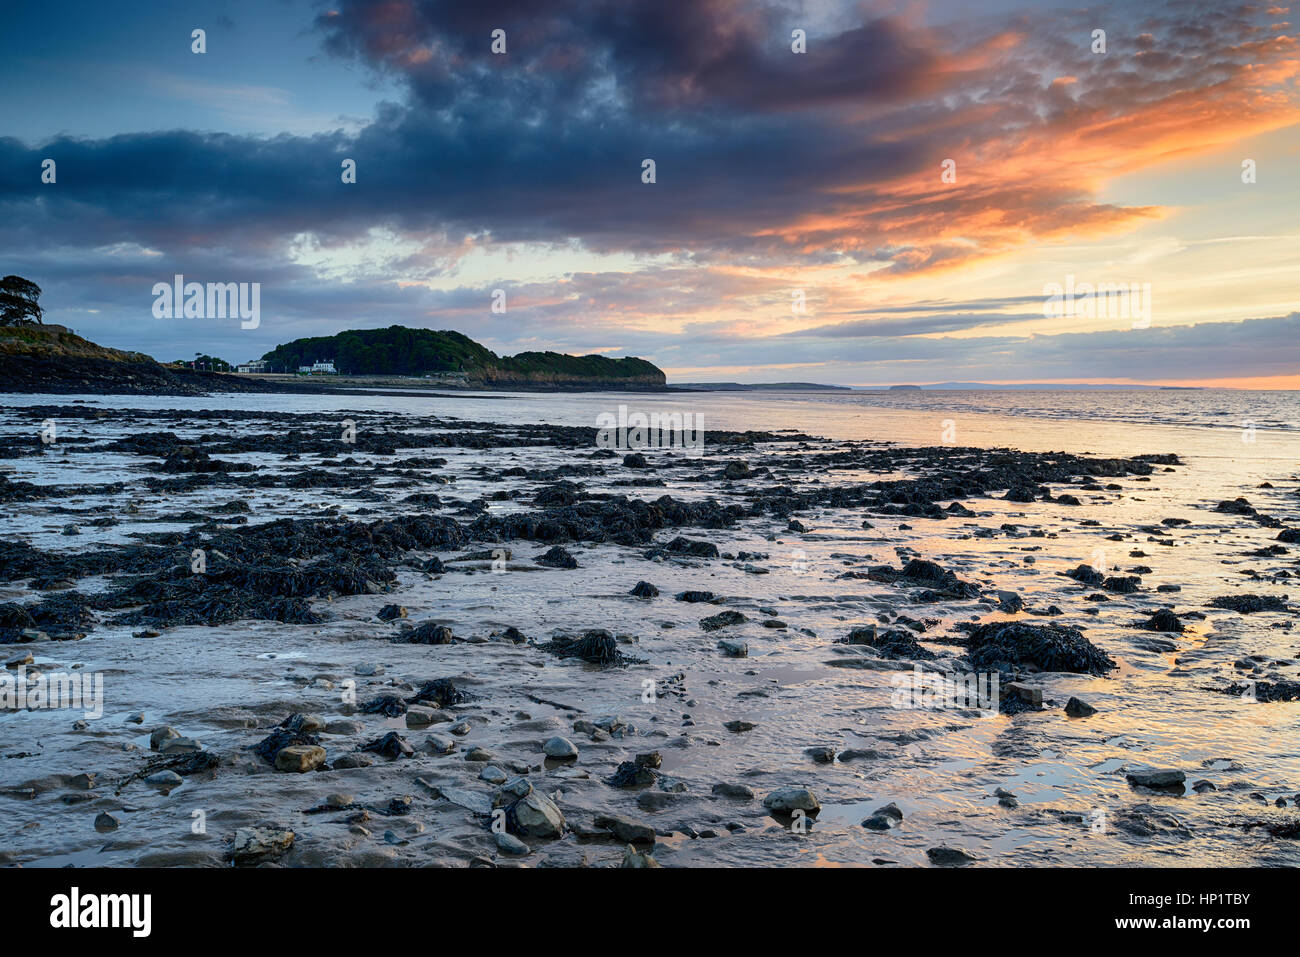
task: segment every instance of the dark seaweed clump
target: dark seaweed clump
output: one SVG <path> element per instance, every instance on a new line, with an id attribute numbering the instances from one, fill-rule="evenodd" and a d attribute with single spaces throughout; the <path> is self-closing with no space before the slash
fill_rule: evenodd
<path id="1" fill-rule="evenodd" d="M 602 629 L 587 630 L 581 637 L 559 636 L 550 641 L 537 645 L 543 650 L 563 658 L 579 658 L 585 661 L 607 666 L 623 666 L 634 663 L 644 663 L 643 659 L 638 659 L 624 654 L 619 650 L 617 640 L 609 631 Z"/>
<path id="2" fill-rule="evenodd" d="M 393 636 L 393 641 L 400 643 L 438 645 L 452 644 L 454 637 L 453 632 L 449 627 L 431 622 L 427 622 L 414 628 L 400 631 Z"/>
<path id="3" fill-rule="evenodd" d="M 1211 599 L 1207 604 L 1211 607 L 1225 609 L 1247 614 L 1262 611 L 1287 611 L 1288 607 L 1284 598 L 1279 598 L 1275 596 L 1262 596 L 1251 594 L 1222 596 Z"/>
<path id="4" fill-rule="evenodd" d="M 377 696 L 361 705 L 360 712 L 366 714 L 381 714 L 387 717 L 399 717 L 407 712 L 407 702 L 399 696 L 394 694 L 386 694 Z"/>
<path id="5" fill-rule="evenodd" d="M 415 694 L 406 700 L 410 703 L 425 702 L 442 709 L 471 700 L 472 696 L 468 693 L 458 688 L 451 679 L 440 678 L 425 682 Z"/>
<path id="6" fill-rule="evenodd" d="M 840 639 L 839 643 L 866 645 L 879 651 L 883 657 L 891 659 L 922 660 L 930 660 L 937 657 L 934 653 L 920 645 L 908 632 L 898 629 L 887 629 L 879 632 L 875 626 L 854 628 L 845 638 Z"/>
<path id="7" fill-rule="evenodd" d="M 959 579 L 956 575 L 933 562 L 921 559 L 912 559 L 899 571 L 887 565 L 873 566 L 865 575 L 872 580 L 890 583 L 905 587 L 922 587 L 936 596 L 970 598 L 979 596 L 979 587 Z"/>
<path id="8" fill-rule="evenodd" d="M 1003 665 L 1019 666 L 1032 665 L 1043 671 L 1083 673 L 1101 675 L 1117 667 L 1115 661 L 1087 640 L 1078 628 L 1052 624 L 1033 624 L 1018 622 L 994 622 L 980 626 L 970 633 L 968 640 L 969 660 L 976 670 L 994 670 Z"/>
<path id="9" fill-rule="evenodd" d="M 1284 680 L 1274 682 L 1262 681 L 1247 683 L 1235 683 L 1223 688 L 1215 688 L 1209 689 L 1225 694 L 1239 697 L 1253 692 L 1253 696 L 1257 701 L 1265 703 L 1300 701 L 1300 682 Z"/>

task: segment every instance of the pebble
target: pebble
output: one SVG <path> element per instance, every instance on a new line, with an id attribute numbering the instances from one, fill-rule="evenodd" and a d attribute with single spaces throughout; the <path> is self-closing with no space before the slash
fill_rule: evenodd
<path id="1" fill-rule="evenodd" d="M 551 800 L 540 794 L 533 792 L 511 804 L 507 812 L 507 826 L 512 833 L 522 837 L 555 838 L 562 836 L 565 825 L 564 816 Z"/>
<path id="2" fill-rule="evenodd" d="M 1157 789 L 1180 788 L 1185 780 L 1185 774 L 1182 770 L 1162 769 L 1135 771 L 1126 772 L 1126 778 L 1131 785 Z"/>
<path id="3" fill-rule="evenodd" d="M 927 856 L 931 862 L 939 866 L 957 866 L 973 862 L 978 859 L 963 849 L 944 846 L 926 849 Z"/>
<path id="4" fill-rule="evenodd" d="M 324 748 L 314 745 L 292 745 L 281 749 L 276 755 L 275 760 L 276 769 L 283 772 L 296 773 L 304 773 L 314 770 L 322 765 L 326 758 L 326 752 Z"/>
<path id="5" fill-rule="evenodd" d="M 183 780 L 180 775 L 173 771 L 169 770 L 161 770 L 144 778 L 145 783 L 162 790 L 170 790 L 182 784 Z"/>
<path id="6" fill-rule="evenodd" d="M 650 852 L 640 853 L 630 844 L 626 847 L 621 867 L 626 868 L 657 868 L 662 867 Z"/>
<path id="7" fill-rule="evenodd" d="M 496 832 L 495 841 L 499 850 L 507 854 L 517 856 L 527 856 L 531 851 L 528 845 L 517 837 L 506 832 Z"/>
<path id="8" fill-rule="evenodd" d="M 654 843 L 656 834 L 653 827 L 643 822 L 617 814 L 598 814 L 594 820 L 594 826 L 611 832 L 622 841 L 630 843 Z"/>
<path id="9" fill-rule="evenodd" d="M 547 757 L 555 759 L 567 759 L 576 758 L 579 752 L 577 746 L 569 739 L 562 736 L 553 736 L 545 741 L 543 745 L 543 751 Z"/>
<path id="10" fill-rule="evenodd" d="M 891 802 L 875 811 L 866 819 L 861 822 L 861 826 L 873 830 L 881 831 L 890 829 L 903 820 L 904 814 L 895 803 Z"/>
<path id="11" fill-rule="evenodd" d="M 337 735 L 353 735 L 358 734 L 364 731 L 364 726 L 361 722 L 353 720 L 342 719 L 329 722 L 326 724 L 324 729 L 325 733 Z"/>
<path id="12" fill-rule="evenodd" d="M 451 739 L 441 735 L 430 735 L 426 741 L 425 748 L 435 754 L 449 754 L 457 748 L 455 742 Z"/>
<path id="13" fill-rule="evenodd" d="M 232 857 L 235 863 L 244 864 L 255 863 L 282 855 L 292 848 L 295 837 L 294 831 L 262 827 L 252 827 L 237 829 L 232 848 Z"/>
<path id="14" fill-rule="evenodd" d="M 1097 713 L 1097 709 L 1089 704 L 1076 697 L 1071 697 L 1067 702 L 1064 709 L 1065 713 L 1071 717 L 1085 717 L 1093 715 Z"/>
<path id="15" fill-rule="evenodd" d="M 798 810 L 810 813 L 818 811 L 820 807 L 820 803 L 814 793 L 808 788 L 790 786 L 776 790 L 765 797 L 763 803 L 767 809 L 781 813 L 787 813 Z"/>
<path id="16" fill-rule="evenodd" d="M 742 784 L 732 783 L 719 783 L 712 786 L 712 793 L 719 796 L 742 800 L 752 800 L 757 796 L 752 788 Z"/>
<path id="17" fill-rule="evenodd" d="M 150 749 L 156 751 L 160 750 L 161 745 L 168 740 L 180 737 L 180 733 L 175 729 L 169 726 L 164 726 L 156 729 L 150 734 Z"/>

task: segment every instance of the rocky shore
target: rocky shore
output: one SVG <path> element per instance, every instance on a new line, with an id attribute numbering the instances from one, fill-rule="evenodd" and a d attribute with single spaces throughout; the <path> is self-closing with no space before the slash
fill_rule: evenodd
<path id="1" fill-rule="evenodd" d="M 0 711 L 0 807 L 10 823 L 0 860 L 10 864 L 624 866 L 846 863 L 873 866 L 1151 861 L 1248 853 L 1267 863 L 1296 863 L 1300 782 L 1283 766 L 1265 780 L 1255 754 L 1207 754 L 1236 740 L 1212 727 L 1248 704 L 1278 717 L 1299 698 L 1290 545 L 1300 539 L 1294 477 L 1233 498 L 1197 500 L 1180 457 L 1163 451 L 1126 458 L 826 440 L 793 431 L 710 432 L 705 450 L 653 449 L 626 455 L 595 447 L 594 429 L 379 413 L 105 409 L 82 403 L 7 409 L 0 437 L 0 508 L 8 533 L 0 545 L 0 646 L 12 684 L 79 672 L 104 676 L 103 714 L 28 706 Z M 947 704 L 932 695 L 970 686 L 997 689 L 994 699 Z M 42 442 L 35 423 L 57 422 L 57 442 Z"/>

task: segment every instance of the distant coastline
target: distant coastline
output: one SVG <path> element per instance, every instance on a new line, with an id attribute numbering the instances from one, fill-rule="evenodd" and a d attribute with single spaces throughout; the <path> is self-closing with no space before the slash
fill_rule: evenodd
<path id="1" fill-rule="evenodd" d="M 334 341 L 296 341 L 267 354 L 286 357 L 283 365 L 296 371 L 283 374 L 214 371 L 181 363 L 162 363 L 143 353 L 123 351 L 92 342 L 57 324 L 0 327 L 0 393 L 201 395 L 222 392 L 345 394 L 359 389 L 568 392 L 575 391 L 665 392 L 665 374 L 650 362 L 636 358 L 612 359 L 602 356 L 572 356 L 555 353 L 529 353 L 502 358 L 460 334 L 391 328 L 377 333 L 408 332 L 424 346 L 431 370 L 423 374 L 385 370 L 381 364 L 363 374 L 298 375 L 299 356 L 330 349 Z"/>

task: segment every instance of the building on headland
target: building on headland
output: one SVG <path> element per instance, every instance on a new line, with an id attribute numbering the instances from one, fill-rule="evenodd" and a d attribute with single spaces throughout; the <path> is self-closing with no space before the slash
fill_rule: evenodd
<path id="1" fill-rule="evenodd" d="M 312 365 L 303 365 L 298 368 L 299 374 L 318 375 L 327 374 L 331 375 L 338 374 L 334 364 L 334 359 L 315 361 Z"/>
<path id="2" fill-rule="evenodd" d="M 260 359 L 236 366 L 236 371 L 240 373 L 251 374 L 257 374 L 269 372 L 269 363 L 265 360 Z"/>

